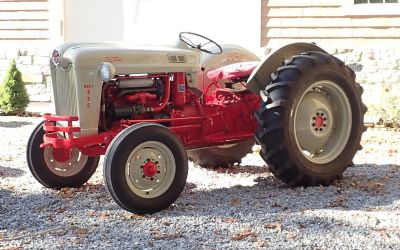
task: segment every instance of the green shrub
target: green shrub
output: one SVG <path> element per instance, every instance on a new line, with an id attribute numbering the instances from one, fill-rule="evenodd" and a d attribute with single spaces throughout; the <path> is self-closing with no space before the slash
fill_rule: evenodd
<path id="1" fill-rule="evenodd" d="M 4 79 L 0 87 L 0 109 L 2 110 L 7 114 L 13 114 L 25 111 L 26 108 L 29 102 L 29 98 L 24 84 L 22 80 L 22 76 L 16 65 L 15 59 L 12 61 Z"/>

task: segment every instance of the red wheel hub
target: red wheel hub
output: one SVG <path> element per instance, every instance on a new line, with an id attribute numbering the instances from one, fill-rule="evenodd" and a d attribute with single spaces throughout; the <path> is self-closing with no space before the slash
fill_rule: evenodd
<path id="1" fill-rule="evenodd" d="M 70 149 L 58 148 L 54 148 L 53 151 L 53 156 L 55 160 L 62 163 L 67 161 L 71 156 L 71 151 Z"/>
<path id="2" fill-rule="evenodd" d="M 312 117 L 311 125 L 315 130 L 320 132 L 324 130 L 324 129 L 327 125 L 327 120 L 328 120 L 326 116 L 323 112 L 317 112 L 315 116 Z"/>
<path id="3" fill-rule="evenodd" d="M 147 177 L 154 177 L 157 173 L 157 167 L 156 163 L 155 163 L 152 161 L 147 161 L 143 166 L 143 174 Z"/>
<path id="4" fill-rule="evenodd" d="M 315 125 L 317 128 L 321 128 L 323 125 L 324 121 L 322 117 L 320 116 L 318 116 L 317 118 L 316 116 Z"/>

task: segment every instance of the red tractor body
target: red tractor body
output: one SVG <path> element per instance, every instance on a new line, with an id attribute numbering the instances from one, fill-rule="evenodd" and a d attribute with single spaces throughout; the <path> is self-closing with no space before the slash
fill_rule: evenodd
<path id="1" fill-rule="evenodd" d="M 44 115 L 45 122 L 43 127 L 45 132 L 44 141 L 42 147 L 52 146 L 55 150 L 55 159 L 61 162 L 66 161 L 71 148 L 77 148 L 87 156 L 97 156 L 105 154 L 107 148 L 112 139 L 124 129 L 138 123 L 151 122 L 163 124 L 176 134 L 182 141 L 186 149 L 193 149 L 240 142 L 247 140 L 253 140 L 256 126 L 253 114 L 259 106 L 259 96 L 247 90 L 243 85 L 256 66 L 254 63 L 237 63 L 238 68 L 224 67 L 207 73 L 211 80 L 202 96 L 198 96 L 191 91 L 185 78 L 185 73 L 161 74 L 151 74 L 144 76 L 118 76 L 112 81 L 103 87 L 103 93 L 102 108 L 111 106 L 117 109 L 128 108 L 127 114 L 121 119 L 109 123 L 105 110 L 101 112 L 100 126 L 104 129 L 97 134 L 88 136 L 77 137 L 73 135 L 80 132 L 79 126 L 74 126 L 80 117 L 75 116 L 57 116 L 49 114 Z M 160 99 L 157 95 L 142 91 L 126 94 L 121 99 L 121 91 L 117 86 L 117 82 L 129 80 L 143 80 L 144 78 L 154 82 L 154 78 L 161 81 L 165 89 L 164 96 Z M 152 112 L 137 114 L 133 117 L 131 107 L 138 104 Z M 218 80 L 225 80 L 227 84 L 235 84 L 240 85 L 240 89 L 228 88 L 223 88 L 219 85 Z M 65 137 L 60 138 L 59 132 L 65 133 Z M 214 90 L 208 91 L 214 86 Z"/>

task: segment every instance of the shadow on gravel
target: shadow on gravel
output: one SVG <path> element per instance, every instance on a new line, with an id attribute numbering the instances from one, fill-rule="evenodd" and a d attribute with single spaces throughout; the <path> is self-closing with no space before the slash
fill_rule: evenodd
<path id="1" fill-rule="evenodd" d="M 0 127 L 11 128 L 17 128 L 28 125 L 32 125 L 33 124 L 32 122 L 20 121 L 11 121 L 3 122 L 5 121 L 0 121 Z"/>
<path id="2" fill-rule="evenodd" d="M 222 168 L 221 167 L 213 168 L 208 169 L 219 173 L 236 174 L 260 174 L 264 173 L 269 170 L 268 169 L 266 166 L 261 167 L 257 166 L 239 165 L 234 165 L 234 166 Z"/>
<path id="3" fill-rule="evenodd" d="M 89 210 L 100 215 L 104 212 L 110 213 L 116 210 L 120 210 L 120 207 L 110 198 L 105 189 L 103 184 L 96 184 L 88 183 L 79 188 L 64 188 L 60 190 L 54 190 L 43 188 L 37 193 L 30 193 L 27 186 L 24 193 L 15 192 L 14 186 L 0 185 L 0 233 L 4 228 L 8 231 L 27 231 L 31 232 L 37 230 L 63 225 L 65 221 L 69 221 L 79 222 L 79 219 L 67 219 L 75 216 L 80 211 L 82 216 L 88 217 L 93 216 L 86 213 Z"/>
<path id="4" fill-rule="evenodd" d="M 174 205 L 167 210 L 159 214 L 169 216 L 171 211 L 175 216 L 185 216 L 195 213 L 210 216 L 239 216 L 249 214 L 262 216 L 266 214 L 285 213 L 296 213 L 308 210 L 335 210 L 346 211 L 350 210 L 373 211 L 385 210 L 384 206 L 396 204 L 400 201 L 400 165 L 375 165 L 365 166 L 357 165 L 345 171 L 343 179 L 326 187 L 322 186 L 303 188 L 304 187 L 291 188 L 287 186 L 278 179 L 272 176 L 265 178 L 256 178 L 254 186 L 238 186 L 208 190 L 196 190 L 196 185 L 189 184 L 193 188 L 186 188 L 184 192 Z"/>
<path id="5" fill-rule="evenodd" d="M 18 169 L 7 167 L 0 166 L 0 178 L 3 177 L 19 177 L 25 174 L 25 171 Z"/>
<path id="6" fill-rule="evenodd" d="M 54 204 L 58 202 L 50 196 L 46 197 L 42 194 L 17 194 L 4 188 L 7 188 L 0 186 L 0 231 L 13 232 L 12 235 L 16 234 L 21 231 L 26 231 L 33 232 L 49 226 L 52 214 L 57 213 L 57 208 Z M 12 236 L 10 235 L 4 235 L 7 237 Z"/>
<path id="7" fill-rule="evenodd" d="M 2 187 L 0 185 L 0 231 L 5 226 L 1 225 L 1 220 L 2 222 L 4 218 L 1 217 L 7 212 L 8 208 L 7 201 L 10 199 L 11 193 L 10 191 L 6 190 Z"/>

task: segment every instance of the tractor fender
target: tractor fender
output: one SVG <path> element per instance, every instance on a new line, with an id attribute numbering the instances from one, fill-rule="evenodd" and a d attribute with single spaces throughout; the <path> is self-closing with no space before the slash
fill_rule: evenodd
<path id="1" fill-rule="evenodd" d="M 275 51 L 262 62 L 257 66 L 250 76 L 247 82 L 247 88 L 253 92 L 259 95 L 260 90 L 264 90 L 266 86 L 271 80 L 271 74 L 275 72 L 282 64 L 283 61 L 301 53 L 309 51 L 316 51 L 328 53 L 316 45 L 311 43 L 293 43 L 285 46 Z"/>
<path id="2" fill-rule="evenodd" d="M 197 86 L 191 86 L 203 91 L 206 86 L 211 82 L 211 79 L 208 79 L 207 74 L 210 71 L 227 65 L 241 62 L 254 61 L 258 61 L 261 59 L 251 51 L 239 46 L 231 44 L 222 44 L 221 46 L 223 50 L 221 54 L 212 54 L 202 53 L 201 60 L 201 70 L 198 74 L 198 81 Z"/>

